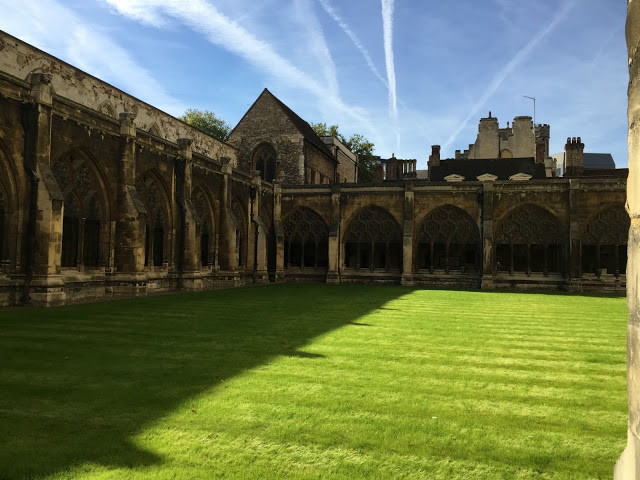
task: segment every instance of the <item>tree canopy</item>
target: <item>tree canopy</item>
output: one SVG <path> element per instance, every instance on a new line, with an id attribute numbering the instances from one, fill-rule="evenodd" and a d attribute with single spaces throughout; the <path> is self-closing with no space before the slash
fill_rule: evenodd
<path id="1" fill-rule="evenodd" d="M 183 115 L 179 118 L 186 123 L 203 132 L 221 141 L 224 141 L 230 132 L 231 128 L 229 124 L 215 116 L 214 112 L 207 110 L 187 109 Z"/>
<path id="2" fill-rule="evenodd" d="M 372 183 L 375 178 L 375 168 L 373 150 L 374 152 L 374 144 L 360 134 L 353 134 L 348 138 L 339 132 L 339 125 L 333 125 L 327 126 L 327 123 L 311 123 L 310 125 L 319 136 L 334 136 L 352 152 L 358 155 L 358 183 Z"/>

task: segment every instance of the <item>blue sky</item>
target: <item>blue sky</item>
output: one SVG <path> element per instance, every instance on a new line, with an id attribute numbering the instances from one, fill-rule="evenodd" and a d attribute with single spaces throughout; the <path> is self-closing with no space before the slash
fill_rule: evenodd
<path id="1" fill-rule="evenodd" d="M 536 122 L 551 124 L 551 153 L 562 152 L 567 136 L 581 136 L 587 152 L 611 152 L 619 168 L 627 165 L 626 93 L 628 77 L 624 30 L 626 2 L 611 0 L 269 0 L 30 0 L 22 4 L 13 0 L 0 0 L 0 28 L 178 117 L 189 107 L 212 110 L 233 127 L 266 86 L 306 121 L 338 124 L 343 134 L 360 133 L 376 144 L 377 155 L 418 159 L 418 168 L 425 168 L 431 144 L 440 144 L 445 159 L 475 140 L 479 118 L 491 111 L 503 127 L 517 115 L 533 115 L 533 102 L 522 95 L 536 97 Z"/>

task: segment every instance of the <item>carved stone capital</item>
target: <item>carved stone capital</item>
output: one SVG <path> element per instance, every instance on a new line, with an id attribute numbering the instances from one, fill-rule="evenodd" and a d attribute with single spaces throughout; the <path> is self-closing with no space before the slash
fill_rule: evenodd
<path id="1" fill-rule="evenodd" d="M 119 115 L 120 127 L 120 131 L 121 135 L 136 137 L 136 130 L 135 119 L 137 115 L 135 112 L 121 112 Z"/>

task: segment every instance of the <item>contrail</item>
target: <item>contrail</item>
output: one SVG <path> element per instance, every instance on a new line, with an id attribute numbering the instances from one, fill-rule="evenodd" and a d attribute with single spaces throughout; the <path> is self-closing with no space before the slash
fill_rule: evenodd
<path id="1" fill-rule="evenodd" d="M 443 150 L 448 149 L 460 133 L 467 125 L 470 120 L 475 117 L 480 109 L 497 90 L 506 78 L 557 25 L 564 19 L 575 4 L 575 0 L 570 0 L 556 14 L 553 19 L 546 27 L 541 30 L 521 49 L 516 54 L 493 79 L 486 90 L 480 98 L 474 105 L 470 113 L 464 120 L 461 125 L 457 128 L 444 145 Z"/>
<path id="2" fill-rule="evenodd" d="M 329 16 L 336 22 L 350 39 L 363 56 L 369 68 L 376 77 L 388 88 L 388 82 L 381 74 L 373 62 L 369 53 L 360 40 L 343 19 L 338 14 L 334 8 L 329 4 L 327 0 L 317 0 Z"/>
<path id="3" fill-rule="evenodd" d="M 389 106 L 392 117 L 396 120 L 398 113 L 397 106 L 396 83 L 393 48 L 392 44 L 393 22 L 393 16 L 394 0 L 381 0 L 382 4 L 383 34 L 385 58 L 389 96 Z"/>

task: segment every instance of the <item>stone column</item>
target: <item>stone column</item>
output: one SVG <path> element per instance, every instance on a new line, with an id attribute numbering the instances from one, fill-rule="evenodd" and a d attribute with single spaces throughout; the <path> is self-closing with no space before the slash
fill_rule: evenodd
<path id="1" fill-rule="evenodd" d="M 578 219 L 579 209 L 579 196 L 580 190 L 579 179 L 573 177 L 569 182 L 569 252 L 567 265 L 563 266 L 564 273 L 568 279 L 571 290 L 576 291 L 582 291 L 581 280 L 581 243 L 580 228 Z"/>
<path id="2" fill-rule="evenodd" d="M 254 191 L 253 206 L 253 216 L 249 230 L 249 236 L 248 240 L 249 248 L 249 266 L 254 272 L 254 279 L 255 283 L 263 283 L 268 282 L 267 261 L 267 252 L 268 230 L 260 216 L 261 208 L 262 182 L 260 170 L 255 170 L 251 172 L 252 178 L 252 183 L 251 187 Z"/>
<path id="3" fill-rule="evenodd" d="M 118 170 L 115 248 L 115 272 L 112 279 L 112 289 L 114 294 L 136 295 L 146 293 L 146 280 L 144 272 L 145 244 L 147 217 L 146 209 L 139 199 L 135 186 L 136 180 L 136 127 L 135 122 L 136 114 L 132 112 L 123 112 L 119 114 L 120 126 L 120 154 Z M 153 265 L 153 257 L 149 257 L 149 264 Z"/>
<path id="4" fill-rule="evenodd" d="M 192 138 L 178 138 L 177 142 L 179 150 L 179 157 L 176 161 L 175 175 L 176 179 L 176 204 L 178 216 L 177 231 L 177 263 L 183 289 L 202 289 L 202 280 L 199 275 L 200 271 L 200 245 L 199 228 L 200 220 L 192 204 L 191 198 L 192 186 Z"/>
<path id="5" fill-rule="evenodd" d="M 414 198 L 413 185 L 410 183 L 405 183 L 404 200 L 404 214 L 403 237 L 403 262 L 401 284 L 406 286 L 410 286 L 414 284 L 413 271 L 413 228 L 414 206 Z"/>
<path id="6" fill-rule="evenodd" d="M 221 157 L 222 166 L 221 171 L 222 176 L 220 196 L 220 212 L 218 229 L 219 233 L 219 253 L 220 269 L 228 272 L 237 270 L 237 256 L 235 253 L 235 232 L 236 226 L 231 211 L 231 182 L 232 166 L 230 157 Z"/>
<path id="7" fill-rule="evenodd" d="M 51 141 L 52 107 L 51 74 L 33 73 L 31 79 L 30 103 L 25 106 L 25 146 L 24 153 L 25 167 L 30 177 L 29 222 L 27 237 L 25 287 L 23 293 L 23 301 L 39 305 L 53 305 L 63 303 L 66 297 L 61 276 L 62 227 L 63 213 L 63 196 L 51 169 Z"/>
<path id="8" fill-rule="evenodd" d="M 494 186 L 492 182 L 483 182 L 482 191 L 482 214 L 481 218 L 482 224 L 482 272 L 481 289 L 494 289 L 494 267 L 495 263 L 493 217 L 494 193 Z"/>
<path id="9" fill-rule="evenodd" d="M 340 251 L 341 247 L 340 236 L 341 231 L 340 226 L 341 221 L 340 184 L 332 185 L 331 202 L 331 219 L 329 227 L 328 248 L 328 269 L 326 279 L 326 283 L 331 283 L 336 284 L 341 282 L 340 271 Z"/>
<path id="10" fill-rule="evenodd" d="M 640 278 L 640 72 L 640 2 L 628 0 L 626 35 L 629 58 L 630 79 L 628 92 L 629 98 L 628 118 L 629 122 L 629 173 L 627 187 L 627 206 L 631 221 L 628 248 L 627 287 L 627 300 L 629 312 L 629 321 L 627 329 L 627 370 L 629 417 L 628 426 L 628 444 L 615 467 L 614 480 L 640 480 L 640 292 L 638 288 Z"/>
<path id="11" fill-rule="evenodd" d="M 279 180 L 275 180 L 273 185 L 274 199 L 273 219 L 276 241 L 276 270 L 275 279 L 276 283 L 284 282 L 285 278 L 284 271 L 284 237 L 282 223 L 281 201 L 282 193 L 281 185 Z"/>

